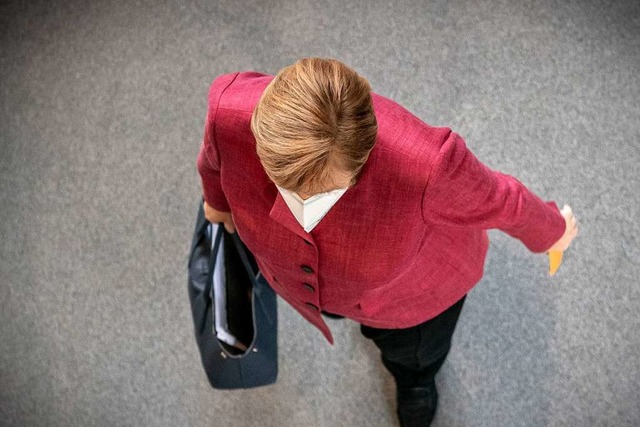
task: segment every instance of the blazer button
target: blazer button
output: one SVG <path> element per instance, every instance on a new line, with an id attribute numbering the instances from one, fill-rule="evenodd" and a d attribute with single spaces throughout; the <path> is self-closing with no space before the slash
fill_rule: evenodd
<path id="1" fill-rule="evenodd" d="M 315 290 L 315 288 L 311 285 L 308 283 L 303 283 L 304 288 L 309 291 L 312 292 L 316 291 Z"/>
<path id="2" fill-rule="evenodd" d="M 319 307 L 309 302 L 304 303 L 311 308 L 317 311 L 319 311 Z"/>
<path id="3" fill-rule="evenodd" d="M 307 265 L 301 265 L 301 269 L 307 273 L 312 273 L 315 271 L 312 268 Z"/>

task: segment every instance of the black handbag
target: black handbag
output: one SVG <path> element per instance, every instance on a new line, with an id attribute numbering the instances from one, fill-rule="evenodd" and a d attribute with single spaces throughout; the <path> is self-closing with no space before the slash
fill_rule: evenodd
<path id="1" fill-rule="evenodd" d="M 200 203 L 188 263 L 188 289 L 196 340 L 205 372 L 212 387 L 218 389 L 251 388 L 275 383 L 277 376 L 277 304 L 276 295 L 261 274 L 254 257 L 236 233 L 228 233 L 223 224 L 211 223 L 204 217 L 203 198 Z"/>

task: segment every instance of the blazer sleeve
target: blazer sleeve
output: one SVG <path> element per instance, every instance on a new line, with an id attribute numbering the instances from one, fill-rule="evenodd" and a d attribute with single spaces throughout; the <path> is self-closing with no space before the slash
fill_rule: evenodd
<path id="1" fill-rule="evenodd" d="M 220 97 L 224 91 L 236 77 L 238 73 L 234 73 L 221 76 L 214 80 L 209 90 L 207 115 L 205 120 L 204 135 L 203 139 L 197 159 L 196 164 L 201 180 L 204 200 L 212 207 L 217 210 L 224 212 L 229 212 L 230 208 L 226 197 L 222 189 L 220 172 L 221 167 L 215 132 L 215 120 Z"/>
<path id="2" fill-rule="evenodd" d="M 512 176 L 493 170 L 481 163 L 467 147 L 463 139 L 457 133 L 449 131 L 435 158 L 423 196 L 422 205 L 423 216 L 426 222 L 447 226 L 487 229 L 496 228 L 521 241 L 532 253 L 542 253 L 546 251 L 561 238 L 565 231 L 566 223 L 555 202 L 542 200 Z"/>

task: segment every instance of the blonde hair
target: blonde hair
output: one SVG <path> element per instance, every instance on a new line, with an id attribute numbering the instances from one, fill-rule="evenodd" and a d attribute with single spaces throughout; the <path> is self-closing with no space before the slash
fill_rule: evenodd
<path id="1" fill-rule="evenodd" d="M 302 58 L 293 64 L 280 70 L 264 91 L 253 112 L 251 119 L 251 129 L 256 140 L 257 153 L 268 177 L 277 185 L 288 190 L 312 193 L 319 191 L 326 185 L 334 185 L 331 172 L 338 171 L 351 176 L 350 186 L 354 185 L 375 143 L 377 132 L 377 122 L 374 112 L 370 85 L 367 79 L 358 75 L 354 70 L 337 60 L 329 58 Z"/>

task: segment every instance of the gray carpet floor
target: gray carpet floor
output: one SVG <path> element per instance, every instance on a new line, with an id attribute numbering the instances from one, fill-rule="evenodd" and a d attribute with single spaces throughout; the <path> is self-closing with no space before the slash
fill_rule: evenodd
<path id="1" fill-rule="evenodd" d="M 0 12 L 0 425 L 14 426 L 396 426 L 394 384 L 373 343 L 362 337 L 354 320 L 328 320 L 337 342 L 334 347 L 280 299 L 280 373 L 277 384 L 253 390 L 223 391 L 210 389 L 200 364 L 186 289 L 186 261 L 200 191 L 195 159 L 202 139 L 208 86 L 218 74 L 250 70 L 274 74 L 303 55 L 339 58 L 369 79 L 375 91 L 397 101 L 429 124 L 450 127 L 464 137 L 469 148 L 488 166 L 517 177 L 541 198 L 572 206 L 581 229 L 556 276 L 547 276 L 547 257 L 530 253 L 520 242 L 497 230 L 489 230 L 491 245 L 483 278 L 467 297 L 450 355 L 436 380 L 441 394 L 435 426 L 640 426 L 640 229 L 639 220 L 640 108 L 640 3 L 636 1 L 328 1 L 1 1 Z"/>

